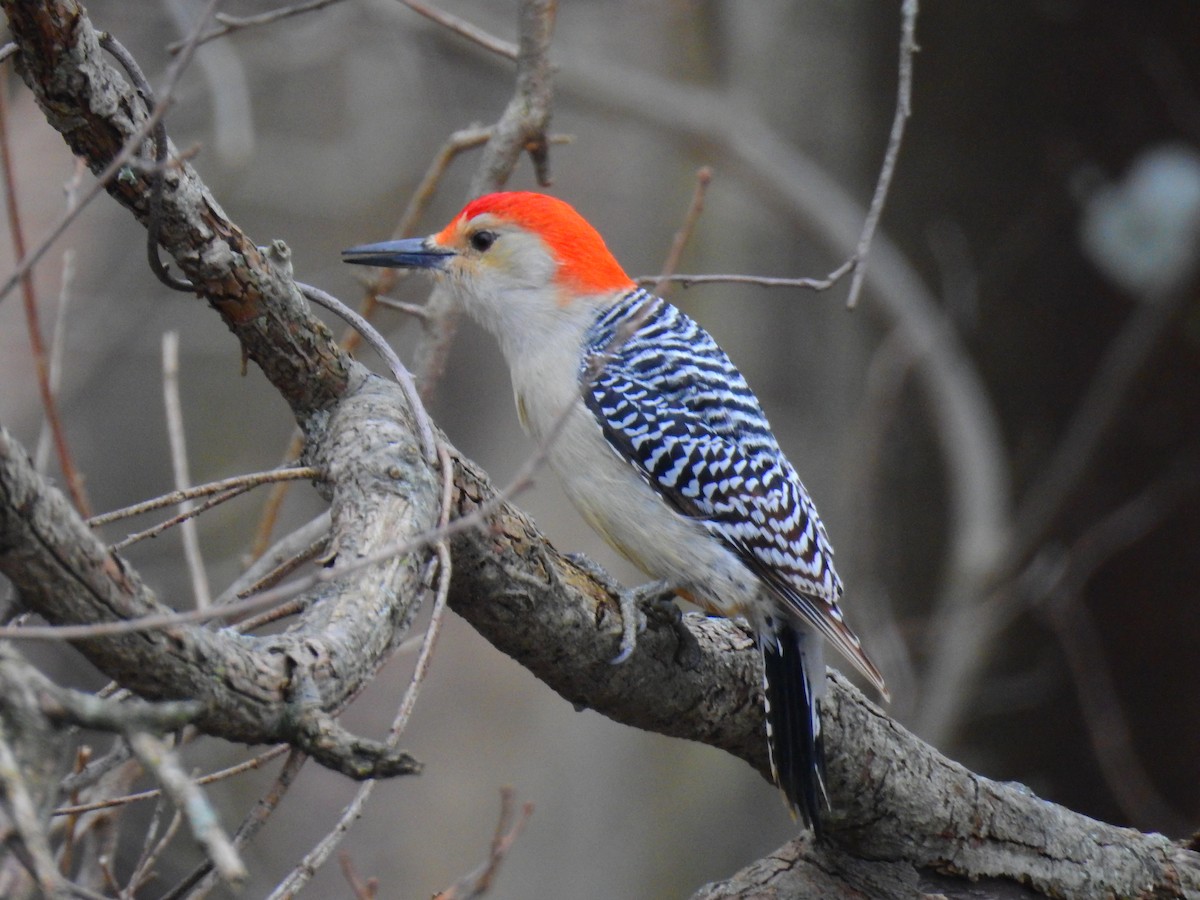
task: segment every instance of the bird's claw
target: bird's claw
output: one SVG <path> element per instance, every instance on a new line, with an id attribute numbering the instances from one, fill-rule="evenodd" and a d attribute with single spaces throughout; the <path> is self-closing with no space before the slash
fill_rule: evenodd
<path id="1" fill-rule="evenodd" d="M 698 642 L 683 621 L 682 611 L 675 602 L 675 592 L 666 581 L 656 581 L 631 589 L 621 588 L 605 569 L 585 554 L 576 552 L 564 554 L 570 562 L 616 595 L 622 622 L 622 632 L 618 654 L 610 660 L 610 664 L 619 665 L 627 661 L 636 649 L 638 635 L 646 630 L 648 623 L 647 613 L 668 622 L 676 632 L 679 644 L 675 656 L 675 661 L 688 668 L 695 668 L 700 655 Z"/>
<path id="2" fill-rule="evenodd" d="M 644 605 L 656 609 L 664 604 L 668 604 L 678 610 L 673 601 L 674 591 L 666 582 L 657 581 L 631 589 L 623 589 L 618 592 L 618 601 L 622 619 L 622 635 L 619 654 L 609 661 L 614 665 L 622 664 L 631 656 L 636 647 L 637 635 L 646 630 L 648 619 L 642 609 Z"/>

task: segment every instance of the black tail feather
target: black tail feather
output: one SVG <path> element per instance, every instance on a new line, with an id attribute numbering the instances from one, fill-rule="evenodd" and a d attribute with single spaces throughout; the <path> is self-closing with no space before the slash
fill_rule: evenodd
<path id="1" fill-rule="evenodd" d="M 764 686 L 768 740 L 773 775 L 794 815 L 798 814 L 819 838 L 821 831 L 821 816 L 828 806 L 825 784 L 825 760 L 818 708 L 812 679 L 824 677 L 824 671 L 815 671 L 820 655 L 805 647 L 805 643 L 821 640 L 818 636 L 809 636 L 788 624 L 782 624 L 759 638 L 764 664 Z"/>

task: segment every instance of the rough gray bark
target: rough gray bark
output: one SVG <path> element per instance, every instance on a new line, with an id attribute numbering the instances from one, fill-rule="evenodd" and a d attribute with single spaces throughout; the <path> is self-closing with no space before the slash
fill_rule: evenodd
<path id="1" fill-rule="evenodd" d="M 1020 786 L 992 783 L 939 756 L 834 675 L 825 712 L 833 810 L 826 845 L 801 838 L 701 896 L 913 896 L 928 890 L 949 894 L 975 883 L 988 896 L 1013 896 L 1018 887 L 1043 896 L 1200 896 L 1200 859 L 1162 837 L 1107 826 L 1038 799 Z M 338 564 L 373 553 L 398 538 L 426 531 L 437 518 L 439 474 L 419 452 L 403 395 L 350 360 L 305 308 L 280 252 L 263 253 L 227 217 L 188 165 L 181 162 L 164 179 L 162 240 L 164 247 L 288 403 L 306 436 L 306 458 L 325 470 Z M 485 526 L 455 535 L 451 604 L 487 638 L 572 702 L 635 726 L 713 744 L 766 772 L 756 655 L 749 637 L 729 622 L 687 618 L 701 652 L 689 668 L 676 660 L 677 639 L 668 622 L 652 621 L 631 661 L 611 667 L 620 629 L 611 590 L 560 556 L 517 507 L 500 503 L 487 515 Z M 380 764 L 411 771 L 411 762 L 341 733 L 331 718 L 366 683 L 401 639 L 424 592 L 427 550 L 418 550 L 321 585 L 305 596 L 306 610 L 285 635 L 254 639 L 194 625 L 89 639 L 76 646 L 102 670 L 148 699 L 195 698 L 205 703 L 197 724 L 208 733 L 240 741 L 289 741 L 357 778 L 380 774 Z M 132 569 L 94 537 L 57 491 L 34 475 L 19 445 L 0 432 L 0 570 L 18 586 L 22 603 L 56 623 L 103 623 L 166 611 Z M 146 118 L 142 102 L 100 52 L 84 11 L 70 0 L 0 0 L 20 48 L 21 70 L 50 122 L 98 172 Z M 486 477 L 466 459 L 455 458 L 455 513 L 466 514 L 495 499 Z M 109 186 L 110 193 L 144 222 L 149 208 L 149 179 L 136 173 Z"/>

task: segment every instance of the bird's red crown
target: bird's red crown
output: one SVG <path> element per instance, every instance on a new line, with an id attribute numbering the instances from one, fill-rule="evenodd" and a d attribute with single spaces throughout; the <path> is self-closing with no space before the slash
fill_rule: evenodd
<path id="1" fill-rule="evenodd" d="M 513 223 L 540 236 L 559 263 L 557 279 L 563 286 L 580 293 L 604 293 L 632 288 L 635 284 L 612 255 L 600 234 L 571 206 L 558 198 L 531 192 L 504 192 L 485 195 L 471 201 L 437 237 L 442 243 L 449 243 L 459 225 L 485 213 Z"/>

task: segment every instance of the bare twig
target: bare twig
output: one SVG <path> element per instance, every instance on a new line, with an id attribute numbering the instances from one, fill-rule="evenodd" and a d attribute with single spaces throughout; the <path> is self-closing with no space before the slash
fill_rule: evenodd
<path id="1" fill-rule="evenodd" d="M 141 763 L 152 771 L 165 792 L 184 815 L 195 838 L 204 847 L 209 858 L 224 881 L 231 885 L 238 885 L 248 877 L 248 873 L 236 849 L 220 825 L 217 815 L 204 794 L 184 771 L 174 753 L 162 740 L 143 732 L 132 732 L 126 738 L 131 748 Z"/>
<path id="2" fill-rule="evenodd" d="M 52 394 L 57 396 L 60 389 L 62 370 L 62 362 L 65 346 L 66 324 L 75 272 L 75 252 L 71 247 L 63 250 L 58 301 L 55 313 L 55 320 L 52 332 L 49 371 L 49 381 Z M 44 418 L 34 457 L 36 470 L 45 473 L 53 440 L 53 431 L 49 418 Z M 67 207 L 74 205 L 86 166 L 81 159 L 77 158 L 74 173 L 65 185 Z"/>
<path id="3" fill-rule="evenodd" d="M 139 859 L 129 878 L 127 892 L 134 897 L 140 889 L 154 877 L 154 865 L 175 837 L 184 821 L 184 815 L 177 808 L 160 839 L 152 847 L 149 842 L 155 832 L 152 828 L 147 830 L 147 842 Z"/>
<path id="4" fill-rule="evenodd" d="M 653 293 L 664 297 L 671 281 L 671 277 L 676 273 L 684 248 L 689 240 L 702 211 L 706 192 L 712 178 L 712 169 L 706 165 L 696 172 L 696 183 L 692 198 L 682 223 L 675 235 L 659 276 L 654 282 Z"/>
<path id="5" fill-rule="evenodd" d="M 186 492 L 191 486 L 182 409 L 179 393 L 179 373 L 178 332 L 168 330 L 162 338 L 164 404 L 173 474 L 176 492 Z M 211 594 L 194 518 L 188 518 L 180 525 L 185 561 L 191 581 L 196 608 L 203 609 L 211 605 Z M 194 505 L 189 498 L 179 504 L 180 513 L 191 513 Z"/>
<path id="6" fill-rule="evenodd" d="M 209 500 L 163 521 L 152 527 L 130 535 L 123 539 L 114 543 L 109 547 L 113 551 L 119 551 L 143 540 L 155 537 L 160 534 L 209 510 L 251 490 L 251 486 L 242 486 L 224 492 L 213 497 Z"/>
<path id="7" fill-rule="evenodd" d="M 534 810 L 533 804 L 529 802 L 523 803 L 520 815 L 514 821 L 513 808 L 513 791 L 511 787 L 502 787 L 501 792 L 501 809 L 487 859 L 477 869 L 461 878 L 448 888 L 435 895 L 434 900 L 469 900 L 483 895 L 489 890 L 501 864 L 522 832 Z"/>
<path id="8" fill-rule="evenodd" d="M 338 857 L 340 867 L 347 882 L 350 886 L 356 900 L 375 900 L 379 885 L 378 878 L 369 878 L 364 882 L 355 871 L 352 859 L 348 852 L 341 852 Z"/>
<path id="9" fill-rule="evenodd" d="M 308 0 L 292 5 L 278 8 L 253 16 L 237 17 L 219 13 L 213 16 L 220 26 L 204 32 L 195 40 L 195 45 L 199 46 L 240 30 L 270 24 L 297 15 L 318 10 L 343 1 L 341 0 Z M 187 39 L 171 43 L 167 47 L 168 52 L 174 56 L 187 46 Z"/>
<path id="10" fill-rule="evenodd" d="M 16 755 L 9 741 L 4 722 L 0 720 L 0 798 L 12 827 L 24 851 L 24 861 L 43 895 L 54 897 L 66 897 L 65 882 L 59 873 L 33 797 L 30 792 Z"/>
<path id="11" fill-rule="evenodd" d="M 491 138 L 493 128 L 470 128 L 454 132 L 431 161 L 420 183 L 410 199 L 393 233 L 396 238 L 410 237 L 417 223 L 432 200 L 437 187 L 452 161 L 463 151 L 484 145 Z M 359 310 L 363 317 L 369 318 L 376 304 L 399 307 L 398 302 L 380 296 L 393 289 L 407 273 L 403 270 L 392 268 L 380 268 L 366 284 L 365 294 Z M 342 346 L 352 351 L 360 339 L 359 332 L 351 327 L 342 339 Z M 420 316 L 424 325 L 430 317 L 424 307 L 409 305 L 411 314 Z"/>
<path id="12" fill-rule="evenodd" d="M 399 0 L 406 6 L 425 17 L 486 50 L 515 61 L 519 55 L 519 46 L 496 37 L 461 18 L 429 6 L 419 0 Z"/>
<path id="13" fill-rule="evenodd" d="M 519 13 L 519 36 L 515 92 L 484 148 L 483 157 L 471 183 L 470 194 L 474 196 L 499 189 L 507 182 L 522 152 L 529 151 L 538 183 L 543 186 L 549 186 L 546 128 L 551 114 L 553 68 L 549 59 L 550 43 L 553 35 L 558 0 L 523 0 Z"/>
<path id="14" fill-rule="evenodd" d="M 202 786 L 217 782 L 249 771 L 256 770 L 290 749 L 287 744 L 281 744 L 239 763 L 194 779 L 196 785 Z M 89 803 L 58 807 L 52 812 L 54 816 L 73 816 L 156 798 L 162 795 L 158 788 Z"/>
<path id="15" fill-rule="evenodd" d="M 165 494 L 147 501 L 87 519 L 89 526 L 97 527 L 169 506 L 181 504 L 185 501 L 239 489 L 248 489 L 264 484 L 297 480 L 319 480 L 323 473 L 315 467 L 306 466 L 279 469 L 233 477 Z"/>
<path id="16" fill-rule="evenodd" d="M 66 875 L 74 869 L 76 842 L 78 835 L 79 815 L 69 815 L 62 829 L 62 840 L 59 855 L 59 869 L 62 874 Z M 88 745 L 80 745 L 76 751 L 72 776 L 78 776 L 85 768 L 91 759 L 92 751 Z M 71 789 L 68 795 L 71 803 L 78 803 L 79 789 Z M 62 787 L 66 789 L 65 782 Z"/>
<path id="17" fill-rule="evenodd" d="M 857 262 L 852 258 L 840 265 L 824 278 L 796 277 L 798 278 L 761 276 L 738 274 L 686 274 L 650 276 L 641 276 L 635 280 L 640 284 L 655 284 L 663 282 L 678 283 L 686 287 L 701 284 L 726 283 L 739 283 L 771 288 L 797 288 L 818 291 L 825 291 L 837 284 L 844 276 L 855 268 Z"/>
<path id="18" fill-rule="evenodd" d="M 913 57 L 916 51 L 915 30 L 918 8 L 918 0 L 903 0 L 897 102 L 887 147 L 874 192 L 854 256 L 856 265 L 847 298 L 847 308 L 854 308 L 863 287 L 871 244 L 884 206 L 903 139 L 905 126 L 911 112 Z"/>
<path id="19" fill-rule="evenodd" d="M 445 532 L 449 524 L 452 506 L 453 480 L 453 463 L 445 446 L 439 448 L 439 462 L 442 473 L 441 509 L 438 526 L 444 532 L 435 544 L 438 562 L 438 580 L 434 605 L 412 676 L 389 732 L 389 742 L 397 740 L 409 721 L 422 685 L 427 675 L 446 607 L 452 570 L 450 551 Z"/>
<path id="20" fill-rule="evenodd" d="M 150 186 L 147 223 L 146 257 L 148 266 L 157 279 L 168 288 L 183 292 L 194 292 L 195 288 L 190 282 L 171 273 L 163 263 L 159 254 L 159 231 L 161 224 L 162 195 L 165 172 L 168 162 L 168 141 L 164 119 L 159 118 L 152 131 L 153 166 L 148 168 Z M 156 105 L 153 90 L 133 55 L 112 34 L 102 33 L 98 35 L 99 45 L 118 60 L 149 113 Z M 212 13 L 216 3 L 210 3 L 191 38 L 196 38 L 199 29 Z M 188 56 L 177 61 L 176 65 L 185 66 L 190 59 L 191 47 Z"/>
<path id="21" fill-rule="evenodd" d="M 409 404 L 427 462 L 434 463 L 437 458 L 437 445 L 432 424 L 411 374 L 388 343 L 366 319 L 331 295 L 315 287 L 297 282 L 297 287 L 307 299 L 333 312 L 350 324 L 386 362 L 393 376 L 403 391 Z"/>
<path id="22" fill-rule="evenodd" d="M 90 509 L 81 475 L 74 465 L 58 408 L 56 393 L 51 382 L 50 366 L 43 340 L 39 317 L 38 304 L 30 265 L 19 275 L 31 352 L 35 365 L 36 377 L 44 415 L 52 436 L 56 455 L 74 505 L 81 515 L 88 516 Z M 8 134 L 8 109 L 6 92 L 0 91 L 0 159 L 5 187 L 7 216 L 14 256 L 22 260 L 26 254 L 23 228 L 16 193 L 16 181 Z"/>
<path id="23" fill-rule="evenodd" d="M 250 841 L 279 805 L 308 759 L 303 752 L 292 750 L 272 784 L 259 798 L 252 809 L 243 820 L 233 838 L 235 848 L 242 848 Z M 161 898 L 161 900 L 178 900 L 190 891 L 192 896 L 197 898 L 206 896 L 217 876 L 210 861 L 206 859 L 174 888 Z"/>
<path id="24" fill-rule="evenodd" d="M 418 319 L 423 322 L 428 319 L 429 315 L 424 306 L 414 303 L 398 300 L 384 296 L 377 295 L 373 297 L 373 303 L 399 311 Z"/>
<path id="25" fill-rule="evenodd" d="M 290 486 L 284 483 L 279 483 L 272 486 L 263 505 L 247 557 L 252 561 L 260 558 L 268 549 L 274 529 L 284 502 L 290 491 Z M 304 448 L 304 436 L 298 428 L 293 430 L 293 434 L 283 456 L 282 465 L 288 465 L 300 455 Z"/>

